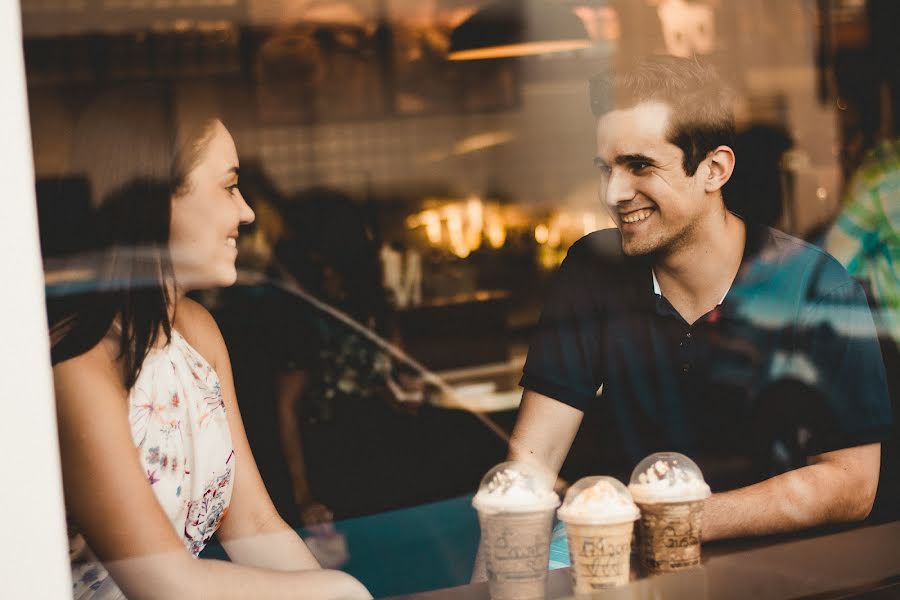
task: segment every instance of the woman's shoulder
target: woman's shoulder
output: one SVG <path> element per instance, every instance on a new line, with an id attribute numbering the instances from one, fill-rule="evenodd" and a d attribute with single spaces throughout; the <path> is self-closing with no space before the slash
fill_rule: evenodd
<path id="1" fill-rule="evenodd" d="M 99 398 L 107 398 L 116 402 L 127 393 L 124 386 L 124 376 L 118 350 L 118 340 L 110 333 L 94 346 L 85 352 L 56 364 L 53 368 L 53 376 L 57 402 L 79 402 L 83 399 L 88 400 L 96 398 L 95 404 L 103 402 Z"/>
<path id="2" fill-rule="evenodd" d="M 224 340 L 217 324 L 210 312 L 201 304 L 189 298 L 183 298 L 178 301 L 173 327 L 214 369 L 226 351 Z"/>

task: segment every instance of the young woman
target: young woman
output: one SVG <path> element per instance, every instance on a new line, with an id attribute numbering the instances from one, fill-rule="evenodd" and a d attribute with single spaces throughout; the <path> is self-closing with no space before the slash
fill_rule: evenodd
<path id="1" fill-rule="evenodd" d="M 238 190 L 238 159 L 233 140 L 222 122 L 192 106 L 173 111 L 166 91 L 141 87 L 106 95 L 89 109 L 76 129 L 73 164 L 91 183 L 94 229 L 85 233 L 96 240 L 78 272 L 94 274 L 72 289 L 48 290 L 58 419 L 75 598 L 166 598 L 181 597 L 256 598 L 370 598 L 363 586 L 345 573 L 322 570 L 302 541 L 278 515 L 267 494 L 250 451 L 236 401 L 227 350 L 213 318 L 199 305 L 184 296 L 191 289 L 234 284 L 238 228 L 255 217 Z M 215 532 L 233 562 L 195 559 Z"/>

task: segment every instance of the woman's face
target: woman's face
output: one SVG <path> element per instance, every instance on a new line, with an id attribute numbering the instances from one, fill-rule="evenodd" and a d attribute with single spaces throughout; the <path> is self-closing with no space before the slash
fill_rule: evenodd
<path id="1" fill-rule="evenodd" d="M 197 164 L 188 175 L 185 191 L 172 198 L 169 248 L 172 254 L 174 272 L 178 287 L 185 290 L 232 285 L 236 279 L 235 261 L 237 253 L 238 226 L 254 221 L 254 214 L 243 198 L 238 188 L 238 157 L 232 137 L 221 122 L 215 121 L 211 126 Z"/>

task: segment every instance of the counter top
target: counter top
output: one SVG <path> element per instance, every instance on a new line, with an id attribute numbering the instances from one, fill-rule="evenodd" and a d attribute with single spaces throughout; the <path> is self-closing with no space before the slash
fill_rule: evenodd
<path id="1" fill-rule="evenodd" d="M 717 598 L 742 599 L 814 598 L 818 600 L 870 593 L 871 598 L 900 597 L 900 521 L 887 524 L 861 527 L 843 532 L 783 541 L 761 540 L 754 542 L 720 543 L 704 548 L 704 561 L 702 567 L 681 572 L 634 580 L 625 587 L 597 592 L 591 597 L 603 600 L 667 598 L 713 599 Z M 487 583 L 479 583 L 459 587 L 394 597 L 393 600 L 490 600 Z M 569 569 L 561 569 L 549 572 L 547 600 L 555 600 L 573 597 Z"/>

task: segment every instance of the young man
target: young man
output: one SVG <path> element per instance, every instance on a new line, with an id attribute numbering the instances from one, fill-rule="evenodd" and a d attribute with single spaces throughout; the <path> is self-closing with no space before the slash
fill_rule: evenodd
<path id="1" fill-rule="evenodd" d="M 822 524 L 865 519 L 871 508 L 879 480 L 880 441 L 889 434 L 890 418 L 883 364 L 863 291 L 834 259 L 808 244 L 777 231 L 747 223 L 726 208 L 722 192 L 737 163 L 731 146 L 734 130 L 730 96 L 713 71 L 692 60 L 665 57 L 641 64 L 628 73 L 595 78 L 591 86 L 597 138 L 596 165 L 600 173 L 600 198 L 617 227 L 586 236 L 573 245 L 558 272 L 531 345 L 521 384 L 525 391 L 510 442 L 509 458 L 535 462 L 557 475 L 587 412 L 594 417 L 588 437 L 599 436 L 609 455 L 591 469 L 624 477 L 643 456 L 661 450 L 681 451 L 698 461 L 715 493 L 705 504 L 704 540 L 790 531 Z"/>

